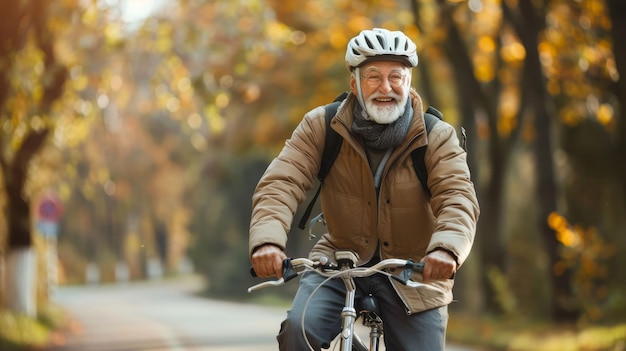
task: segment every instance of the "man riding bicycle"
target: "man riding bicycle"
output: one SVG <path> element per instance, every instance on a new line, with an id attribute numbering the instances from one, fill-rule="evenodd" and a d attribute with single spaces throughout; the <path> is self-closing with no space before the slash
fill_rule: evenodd
<path id="1" fill-rule="evenodd" d="M 470 253 L 479 214 L 479 206 L 466 161 L 466 155 L 452 126 L 440 120 L 427 133 L 421 98 L 411 86 L 412 70 L 418 63 L 415 43 L 402 32 L 376 28 L 363 31 L 349 41 L 345 58 L 350 74 L 350 93 L 340 106 L 330 125 L 343 139 L 338 156 L 324 181 L 321 193 L 322 207 L 328 230 L 314 246 L 309 255 L 311 259 L 332 258 L 335 250 L 351 250 L 359 256 L 358 265 L 369 266 L 385 258 L 401 258 L 424 262 L 423 280 L 434 289 L 417 289 L 405 286 L 380 274 L 357 280 L 358 295 L 374 295 L 378 299 L 385 328 L 385 343 L 387 350 L 444 350 L 448 316 L 447 306 L 452 300 L 453 280 L 448 279 L 463 263 Z M 268 167 L 258 184 L 254 195 L 250 232 L 250 256 L 256 274 L 261 277 L 281 276 L 287 238 L 296 209 L 314 184 L 322 159 L 326 134 L 325 111 L 323 105 L 307 113 L 281 151 Z M 307 339 L 315 350 L 328 346 L 341 329 L 340 311 L 344 305 L 345 288 L 340 280 L 328 280 L 311 298 L 303 321 Z M 297 294 L 277 337 L 281 350 L 308 350 L 302 330 L 302 316 L 305 303 L 324 278 L 314 273 L 306 273 L 301 278 Z M 424 190 L 414 169 L 411 151 L 426 146 L 424 161 L 428 174 L 428 192 Z"/>

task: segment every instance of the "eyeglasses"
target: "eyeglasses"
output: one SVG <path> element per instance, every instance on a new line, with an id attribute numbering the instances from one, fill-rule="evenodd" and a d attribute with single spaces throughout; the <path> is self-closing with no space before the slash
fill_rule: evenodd
<path id="1" fill-rule="evenodd" d="M 382 83 L 384 78 L 383 78 L 382 74 L 373 72 L 365 76 L 361 75 L 360 78 L 364 79 L 370 88 L 378 88 Z M 399 73 L 392 73 L 386 78 L 392 87 L 400 87 L 404 81 L 406 75 Z"/>

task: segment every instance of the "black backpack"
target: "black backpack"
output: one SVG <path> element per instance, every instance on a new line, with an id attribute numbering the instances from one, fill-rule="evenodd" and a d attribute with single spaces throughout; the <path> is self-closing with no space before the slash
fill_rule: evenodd
<path id="1" fill-rule="evenodd" d="M 330 127 L 330 122 L 335 115 L 339 106 L 349 93 L 345 92 L 340 95 L 331 103 L 325 106 L 325 115 L 326 129 L 325 142 L 320 169 L 317 176 L 320 182 L 318 189 L 313 198 L 309 203 L 298 225 L 299 229 L 304 229 L 314 205 L 320 193 L 325 178 L 329 172 L 340 150 L 343 139 L 339 134 Z M 428 175 L 424 160 L 426 146 L 414 150 L 411 154 L 415 171 L 426 193 L 430 198 L 431 192 L 427 185 Z M 431 130 L 438 121 L 443 119 L 442 113 L 434 108 L 429 106 L 427 110 L 424 114 L 427 135 Z M 465 132 L 462 128 L 463 140 L 462 146 L 465 148 Z"/>

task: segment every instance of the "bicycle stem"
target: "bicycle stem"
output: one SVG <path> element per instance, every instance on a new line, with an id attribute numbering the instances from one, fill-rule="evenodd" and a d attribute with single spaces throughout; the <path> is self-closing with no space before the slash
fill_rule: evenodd
<path id="1" fill-rule="evenodd" d="M 342 275 L 341 277 L 346 288 L 345 304 L 341 314 L 342 314 L 341 347 L 340 350 L 347 351 L 353 350 L 352 349 L 354 326 L 357 316 L 356 310 L 354 307 L 356 290 L 356 286 L 353 277 L 346 275 Z M 349 270 L 353 267 L 346 263 L 343 263 L 341 267 L 341 271 Z"/>

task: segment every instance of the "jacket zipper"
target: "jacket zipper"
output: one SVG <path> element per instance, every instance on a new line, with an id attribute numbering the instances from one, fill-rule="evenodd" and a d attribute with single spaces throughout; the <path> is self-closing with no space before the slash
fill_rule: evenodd
<path id="1" fill-rule="evenodd" d="M 408 303 L 403 295 L 397 288 L 394 284 L 392 278 L 388 277 L 392 287 L 404 305 L 407 315 L 411 315 L 412 313 Z M 397 154 L 399 155 L 403 153 L 412 145 L 414 141 L 424 133 L 424 130 L 411 138 L 404 148 Z M 398 159 L 396 156 L 386 167 L 381 178 L 381 185 L 383 180 L 387 176 L 388 171 L 391 167 Z M 380 231 L 380 220 L 379 222 L 380 214 L 380 199 L 376 199 L 378 200 L 377 207 L 378 207 L 377 224 L 377 233 L 381 232 Z M 382 260 L 382 250 L 379 246 L 379 256 Z"/>
<path id="2" fill-rule="evenodd" d="M 379 233 L 379 212 L 380 208 L 379 203 L 379 197 L 377 193 L 375 197 L 377 212 L 377 225 L 376 232 Z M 369 166 L 369 162 L 367 153 L 365 150 L 363 145 L 359 145 L 361 148 L 364 158 L 365 163 Z M 338 123 L 344 128 L 348 131 L 348 135 L 351 135 L 350 130 L 344 122 L 340 119 L 336 119 L 337 123 Z M 374 257 L 375 251 L 371 256 L 364 260 L 361 258 L 362 263 L 366 263 L 370 261 Z M 376 245 L 376 249 L 374 251 L 378 250 L 378 254 L 380 258 L 381 251 L 379 243 L 377 241 Z M 354 144 L 352 138 L 348 139 L 340 135 L 344 140 L 352 145 Z M 374 173 L 371 176 L 372 183 L 375 189 L 376 183 L 375 185 Z M 381 183 L 384 176 L 381 175 Z M 375 239 L 378 241 L 378 238 Z M 372 173 L 370 170 L 370 174 Z"/>

